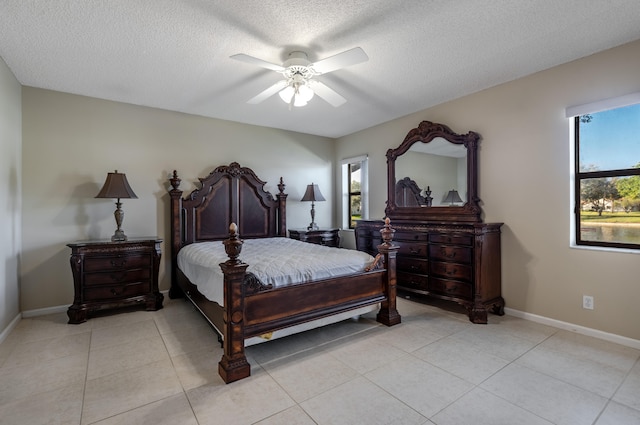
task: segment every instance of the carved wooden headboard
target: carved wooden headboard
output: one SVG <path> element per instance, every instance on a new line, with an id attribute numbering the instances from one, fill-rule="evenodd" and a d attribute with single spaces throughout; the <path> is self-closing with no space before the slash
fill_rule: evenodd
<path id="1" fill-rule="evenodd" d="M 265 182 L 259 179 L 251 169 L 234 162 L 229 165 L 216 167 L 207 177 L 199 178 L 201 187 L 192 191 L 187 197 L 182 197 L 183 192 L 178 188 L 181 181 L 175 170 L 170 181 L 172 188 L 169 193 L 171 198 L 171 236 L 172 258 L 175 264 L 177 253 L 182 246 L 201 241 L 223 240 L 229 238 L 229 227 L 231 223 L 237 223 L 239 234 L 243 239 L 282 236 L 286 236 L 286 196 L 282 177 L 278 185 L 279 192 L 275 197 L 264 189 Z"/>

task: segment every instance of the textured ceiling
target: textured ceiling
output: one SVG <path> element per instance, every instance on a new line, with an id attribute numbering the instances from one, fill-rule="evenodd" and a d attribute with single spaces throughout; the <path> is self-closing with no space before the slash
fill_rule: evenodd
<path id="1" fill-rule="evenodd" d="M 70 93 L 336 138 L 450 100 L 640 38 L 640 0 L 318 0 L 310 1 L 276 0 L 231 1 L 225 0 L 0 0 L 0 55 L 22 85 Z M 275 72 L 230 59 L 231 55 L 242 53 L 280 64 L 292 50 L 304 50 L 313 62 L 359 46 L 369 55 L 369 61 L 317 77 L 348 100 L 337 109 L 316 97 L 306 107 L 289 109 L 276 95 L 257 105 L 247 104 L 248 100 L 282 78 Z"/>

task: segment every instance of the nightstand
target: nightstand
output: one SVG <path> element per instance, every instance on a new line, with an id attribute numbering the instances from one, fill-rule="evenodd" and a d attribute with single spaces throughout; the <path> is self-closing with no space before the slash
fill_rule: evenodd
<path id="1" fill-rule="evenodd" d="M 127 241 L 113 242 L 104 240 L 96 241 L 80 241 L 68 244 L 72 251 L 70 261 L 74 282 L 75 295 L 73 304 L 68 308 L 69 323 L 74 324 L 85 322 L 91 312 L 135 305 L 144 305 L 148 311 L 161 309 L 164 296 L 158 291 L 158 277 L 161 254 L 160 244 L 163 240 L 155 238 L 132 238 Z"/>
<path id="2" fill-rule="evenodd" d="M 339 247 L 340 243 L 339 228 L 331 228 L 329 229 L 319 229 L 315 230 L 299 229 L 289 229 L 290 238 L 306 242 L 322 245 L 333 247 Z"/>

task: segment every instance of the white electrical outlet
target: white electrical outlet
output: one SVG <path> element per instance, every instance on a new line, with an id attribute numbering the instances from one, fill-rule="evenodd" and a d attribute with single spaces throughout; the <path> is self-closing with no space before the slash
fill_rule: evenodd
<path id="1" fill-rule="evenodd" d="M 594 300 L 593 296 L 583 295 L 583 308 L 593 310 L 594 308 Z"/>

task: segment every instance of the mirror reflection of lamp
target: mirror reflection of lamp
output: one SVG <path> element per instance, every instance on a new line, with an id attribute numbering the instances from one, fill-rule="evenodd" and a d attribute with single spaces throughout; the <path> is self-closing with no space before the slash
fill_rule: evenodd
<path id="1" fill-rule="evenodd" d="M 94 198 L 104 198 L 117 199 L 116 204 L 116 209 L 114 213 L 117 226 L 117 228 L 114 234 L 111 238 L 112 242 L 126 241 L 127 237 L 121 227 L 122 222 L 124 217 L 124 213 L 121 208 L 121 204 L 120 199 L 137 199 L 137 197 L 128 183 L 125 173 L 118 173 L 117 170 L 113 173 L 109 173 L 101 190 Z"/>
<path id="2" fill-rule="evenodd" d="M 447 195 L 443 201 L 444 203 L 448 203 L 452 206 L 456 203 L 461 203 L 463 202 L 458 193 L 457 190 L 450 190 Z"/>
<path id="3" fill-rule="evenodd" d="M 313 184 L 308 185 L 305 193 L 301 200 L 302 201 L 311 201 L 311 222 L 307 229 L 308 230 L 317 230 L 319 229 L 315 221 L 315 215 L 314 202 L 319 201 L 324 201 L 326 200 L 321 193 L 317 184 Z"/>

